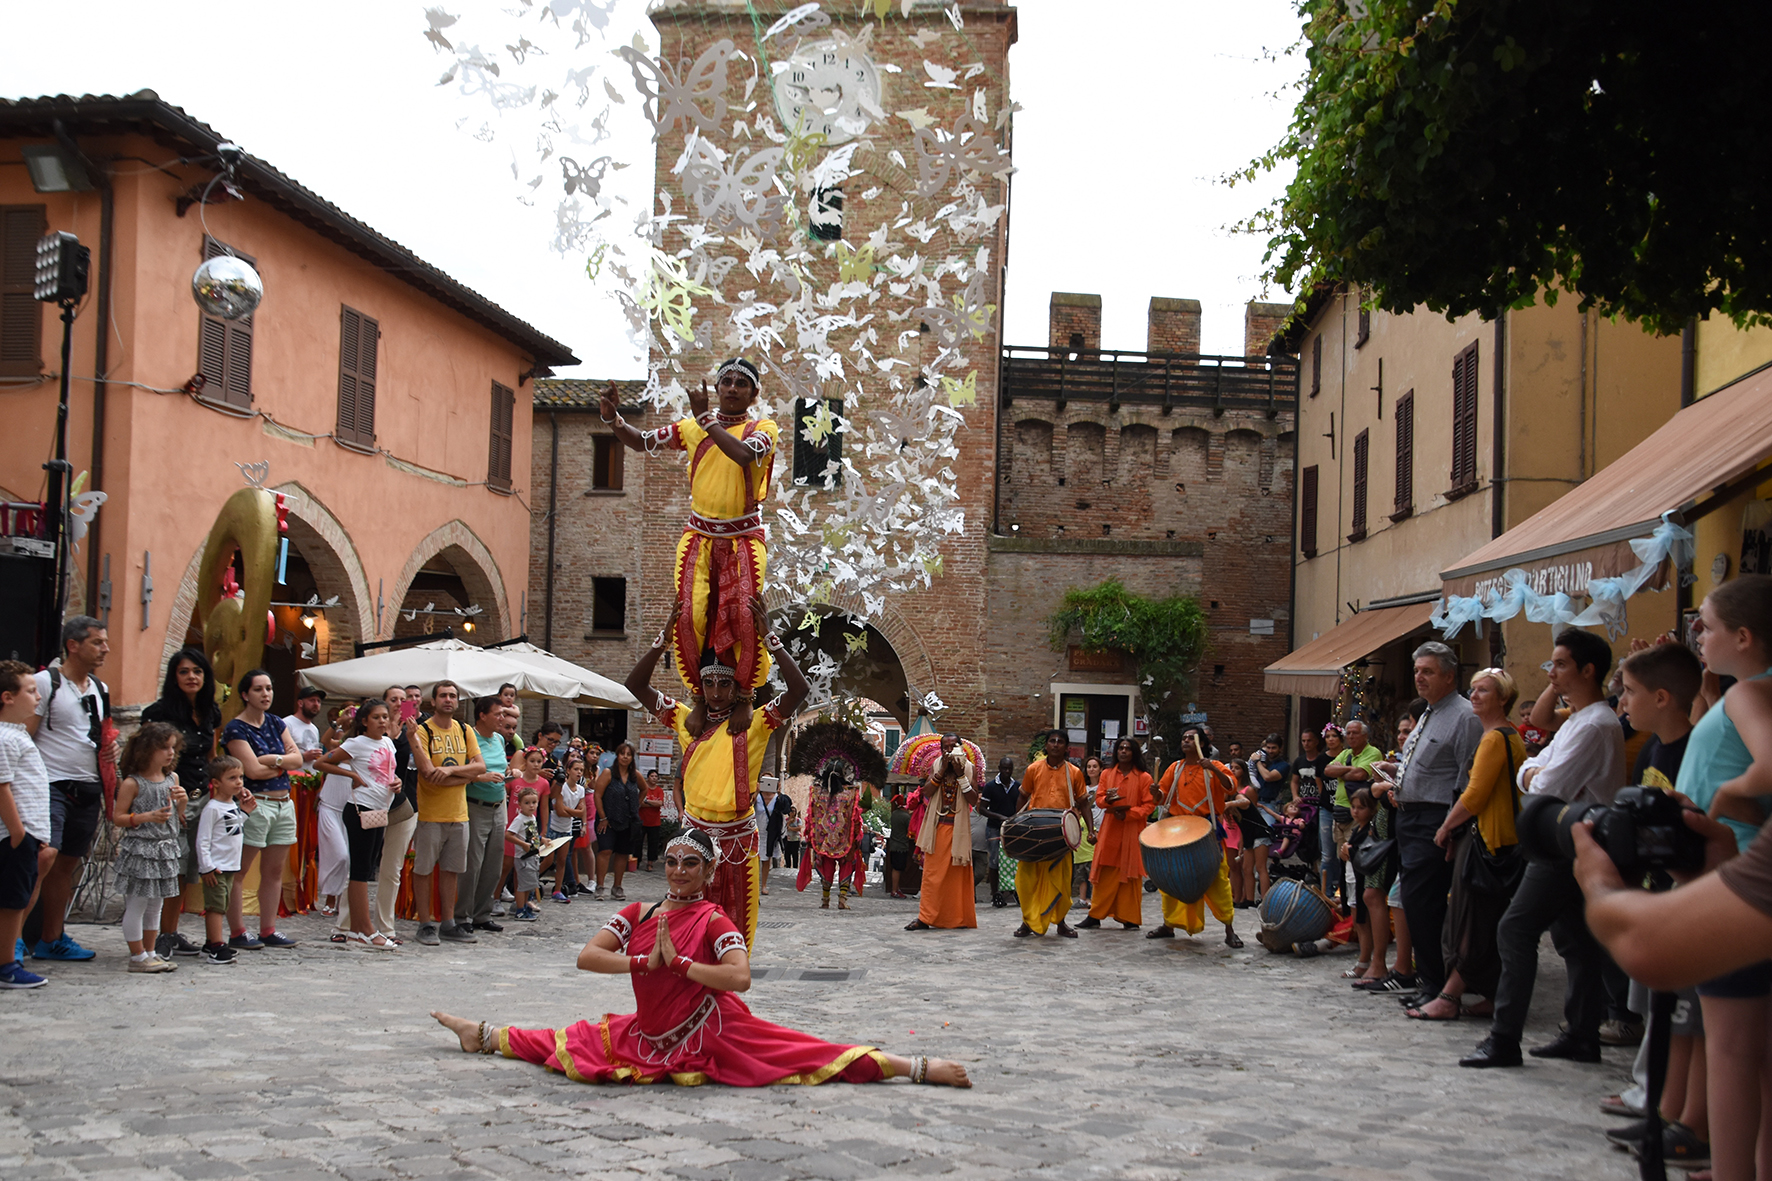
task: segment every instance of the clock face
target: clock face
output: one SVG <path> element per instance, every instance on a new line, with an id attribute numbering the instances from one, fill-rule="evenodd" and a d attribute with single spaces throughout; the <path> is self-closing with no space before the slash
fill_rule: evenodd
<path id="1" fill-rule="evenodd" d="M 840 50 L 833 40 L 799 48 L 775 79 L 775 104 L 786 132 L 801 127 L 806 133 L 823 135 L 829 144 L 840 144 L 855 138 L 865 129 L 869 119 L 861 104 L 864 94 L 870 106 L 878 107 L 881 91 L 879 73 L 871 58 L 855 48 Z"/>

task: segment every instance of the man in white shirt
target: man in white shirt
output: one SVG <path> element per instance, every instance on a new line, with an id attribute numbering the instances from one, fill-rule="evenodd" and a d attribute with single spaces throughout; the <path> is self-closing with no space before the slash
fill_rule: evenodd
<path id="1" fill-rule="evenodd" d="M 283 718 L 284 724 L 303 758 L 302 772 L 312 772 L 315 761 L 325 755 L 317 720 L 324 710 L 324 691 L 308 685 L 298 691 L 294 713 Z"/>
<path id="2" fill-rule="evenodd" d="M 1469 1067 L 1520 1066 L 1520 1040 L 1533 992 L 1541 935 L 1548 929 L 1567 967 L 1565 1002 L 1566 1031 L 1548 1044 L 1531 1050 L 1533 1057 L 1600 1063 L 1599 1027 L 1606 1011 L 1602 972 L 1608 956 L 1587 928 L 1584 898 L 1569 862 L 1529 860 L 1522 880 L 1498 927 L 1497 944 L 1502 964 L 1490 1035 L 1459 1065 Z M 1548 746 L 1521 766 L 1518 785 L 1528 794 L 1547 795 L 1569 802 L 1609 804 L 1625 779 L 1624 738 L 1616 713 L 1606 702 L 1604 686 L 1613 658 L 1608 642 L 1592 633 L 1571 627 L 1558 635 L 1549 674 L 1550 682 L 1569 704 L 1572 713 Z"/>

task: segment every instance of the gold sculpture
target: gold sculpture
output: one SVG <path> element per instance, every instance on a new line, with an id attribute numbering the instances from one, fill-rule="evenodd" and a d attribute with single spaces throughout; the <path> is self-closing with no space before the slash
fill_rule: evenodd
<path id="1" fill-rule="evenodd" d="M 238 489 L 224 505 L 209 534 L 200 570 L 196 608 L 203 635 L 204 648 L 213 666 L 217 686 L 231 689 L 247 671 L 260 665 L 267 637 L 267 624 L 275 579 L 282 512 L 282 497 L 261 487 Z M 222 707 L 224 719 L 232 719 L 243 708 L 237 694 L 229 692 Z M 235 570 L 234 554 L 240 554 L 239 573 Z"/>

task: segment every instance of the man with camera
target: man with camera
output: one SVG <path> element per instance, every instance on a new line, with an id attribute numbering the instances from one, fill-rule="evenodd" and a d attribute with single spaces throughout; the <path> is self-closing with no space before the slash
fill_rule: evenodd
<path id="1" fill-rule="evenodd" d="M 1554 838 L 1537 831 L 1533 818 L 1553 824 L 1558 807 L 1543 806 L 1522 812 L 1520 837 L 1529 859 L 1524 876 L 1499 926 L 1497 941 L 1502 964 L 1490 1035 L 1459 1065 L 1476 1068 L 1517 1066 L 1522 1063 L 1520 1043 L 1535 981 L 1540 938 L 1547 928 L 1568 969 L 1565 1002 L 1566 1031 L 1548 1044 L 1531 1050 L 1533 1057 L 1600 1062 L 1599 1028 L 1604 1015 L 1604 989 L 1601 974 L 1606 954 L 1587 927 L 1583 898 L 1570 861 L 1557 854 Z M 1623 731 L 1616 713 L 1607 702 L 1604 689 L 1612 658 L 1610 647 L 1599 635 L 1570 627 L 1557 635 L 1548 678 L 1572 711 L 1547 748 L 1522 764 L 1518 783 L 1524 792 L 1573 804 L 1610 804 L 1625 780 Z"/>

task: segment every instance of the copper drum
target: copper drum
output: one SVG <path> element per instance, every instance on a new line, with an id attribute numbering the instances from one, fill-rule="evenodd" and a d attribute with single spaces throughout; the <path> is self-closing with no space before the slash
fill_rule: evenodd
<path id="1" fill-rule="evenodd" d="M 1139 838 L 1146 875 L 1166 894 L 1185 903 L 1194 903 L 1203 898 L 1217 874 L 1224 855 L 1214 825 L 1206 817 L 1183 815 L 1170 817 L 1144 827 Z"/>
<path id="2" fill-rule="evenodd" d="M 1028 809 L 1003 822 L 1001 833 L 1003 854 L 1017 861 L 1040 863 L 1053 861 L 1074 851 L 1081 842 L 1082 832 L 1080 820 L 1075 812 L 1058 809 Z"/>
<path id="3" fill-rule="evenodd" d="M 1315 941 L 1324 937 L 1333 925 L 1334 917 L 1330 902 L 1317 890 L 1293 879 L 1275 879 L 1260 904 L 1259 913 L 1263 925 L 1262 942 L 1271 949 L 1288 950 L 1295 944 Z"/>

